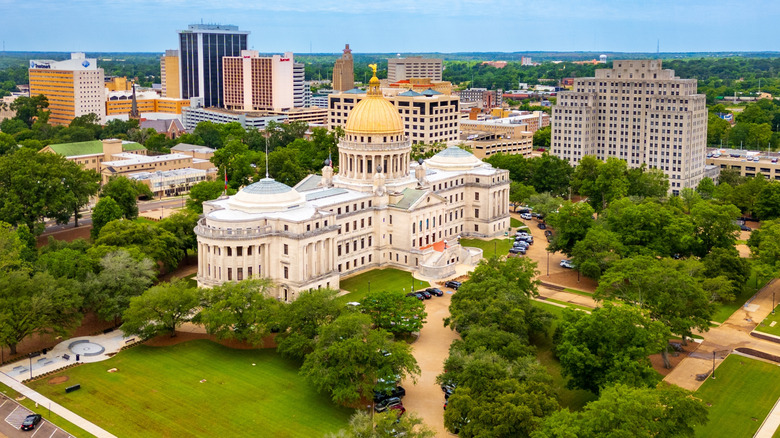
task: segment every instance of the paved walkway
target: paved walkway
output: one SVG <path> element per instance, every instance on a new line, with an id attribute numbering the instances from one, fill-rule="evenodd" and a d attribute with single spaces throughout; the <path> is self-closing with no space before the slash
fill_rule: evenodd
<path id="1" fill-rule="evenodd" d="M 780 426 L 780 399 L 778 399 L 773 408 L 767 416 L 760 427 L 758 431 L 754 434 L 754 438 L 772 438 L 775 432 Z"/>
<path id="2" fill-rule="evenodd" d="M 117 438 L 108 432 L 69 410 L 45 397 L 39 393 L 31 389 L 4 373 L 0 372 L 0 382 L 10 387 L 24 396 L 43 406 L 49 407 L 51 411 L 86 431 L 99 438 Z"/>

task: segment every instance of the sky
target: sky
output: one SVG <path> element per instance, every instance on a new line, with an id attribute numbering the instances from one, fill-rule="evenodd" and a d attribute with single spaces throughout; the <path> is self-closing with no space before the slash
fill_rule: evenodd
<path id="1" fill-rule="evenodd" d="M 780 46 L 775 27 L 780 19 L 780 1 L 776 0 L 486 0 L 302 0 L 0 0 L 0 39 L 7 51 L 159 52 L 177 47 L 177 31 L 192 23 L 233 24 L 251 32 L 248 46 L 263 53 L 337 53 L 348 43 L 355 53 L 582 51 L 631 52 L 654 52 L 658 42 L 662 52 L 680 52 L 779 51 Z"/>

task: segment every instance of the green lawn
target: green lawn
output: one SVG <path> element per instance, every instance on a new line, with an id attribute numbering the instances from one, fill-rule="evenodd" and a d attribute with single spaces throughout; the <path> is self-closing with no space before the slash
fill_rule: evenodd
<path id="1" fill-rule="evenodd" d="M 593 310 L 593 308 L 588 307 L 564 301 L 554 299 L 550 298 L 547 298 L 544 300 L 548 302 L 560 304 L 573 309 L 577 309 L 587 311 L 589 312 Z"/>
<path id="2" fill-rule="evenodd" d="M 47 406 L 36 406 L 35 402 L 28 398 L 25 399 L 18 402 L 28 409 L 34 412 L 42 415 L 44 419 L 54 424 L 69 433 L 80 438 L 83 437 L 93 437 L 93 435 L 76 426 L 55 413 L 50 413 Z M 21 395 L 11 388 L 1 383 L 0 384 L 0 392 L 15 399 Z"/>
<path id="3" fill-rule="evenodd" d="M 464 239 L 460 239 L 461 246 L 468 247 L 474 247 L 482 249 L 484 258 L 489 258 L 495 255 L 502 256 L 506 256 L 512 247 L 514 240 L 512 239 L 494 239 L 490 240 L 470 239 Z"/>
<path id="4" fill-rule="evenodd" d="M 735 298 L 735 300 L 729 303 L 717 303 L 716 311 L 712 320 L 720 323 L 724 322 L 737 310 L 744 305 L 746 301 L 752 297 L 755 293 L 766 285 L 771 278 L 761 278 L 757 283 L 756 278 L 756 272 L 753 270 L 750 277 L 743 288 L 743 292 Z"/>
<path id="5" fill-rule="evenodd" d="M 553 314 L 556 318 L 549 331 L 547 337 L 537 337 L 532 340 L 537 349 L 537 357 L 542 364 L 546 367 L 553 379 L 553 384 L 557 391 L 561 405 L 572 410 L 581 410 L 585 404 L 596 399 L 596 395 L 588 391 L 582 390 L 570 390 L 565 388 L 566 378 L 561 375 L 561 367 L 559 362 L 554 356 L 552 349 L 552 336 L 557 325 L 557 320 L 561 319 L 564 309 L 555 305 L 533 300 L 532 304 L 545 310 Z"/>
<path id="6" fill-rule="evenodd" d="M 523 222 L 513 217 L 511 218 L 510 219 L 510 227 L 515 228 L 520 227 L 524 225 Z"/>
<path id="7" fill-rule="evenodd" d="M 696 436 L 704 438 L 729 438 L 752 437 L 780 396 L 780 386 L 776 384 L 780 376 L 780 366 L 731 354 L 715 371 L 716 379 L 708 379 L 695 394 L 709 405 L 709 421 L 706 425 L 696 428 Z"/>
<path id="8" fill-rule="evenodd" d="M 182 278 L 187 282 L 188 286 L 193 288 L 197 288 L 197 281 L 194 277 L 198 274 L 194 273 L 184 277 Z"/>
<path id="9" fill-rule="evenodd" d="M 118 436 L 125 437 L 183 437 L 248 436 L 309 437 L 337 431 L 345 426 L 352 410 L 335 406 L 327 396 L 318 394 L 298 374 L 298 365 L 283 359 L 272 350 L 236 350 L 205 340 L 196 340 L 169 347 L 154 347 L 140 346 L 129 349 L 106 361 L 83 365 L 66 370 L 59 374 L 70 377 L 67 383 L 52 385 L 45 379 L 30 384 L 34 389 Z M 80 390 L 65 395 L 65 386 L 81 384 Z M 117 368 L 119 372 L 107 373 L 110 368 Z"/>
<path id="10" fill-rule="evenodd" d="M 775 307 L 775 314 L 770 314 L 757 326 L 755 330 L 761 332 L 770 334 L 780 336 L 780 312 L 778 312 L 780 306 Z M 772 322 L 776 322 L 774 326 L 771 326 Z"/>
<path id="11" fill-rule="evenodd" d="M 574 294 L 575 294 L 592 298 L 593 294 L 589 292 L 579 290 L 570 288 L 565 288 L 564 291 Z"/>
<path id="12" fill-rule="evenodd" d="M 412 289 L 412 282 L 414 291 L 430 287 L 430 283 L 413 278 L 410 272 L 400 270 L 392 268 L 374 269 L 344 280 L 340 282 L 340 288 L 351 292 L 338 298 L 338 300 L 344 303 L 351 302 L 361 302 L 367 294 L 369 290 L 369 281 L 371 290 L 375 291 L 396 290 L 404 290 L 408 292 Z"/>

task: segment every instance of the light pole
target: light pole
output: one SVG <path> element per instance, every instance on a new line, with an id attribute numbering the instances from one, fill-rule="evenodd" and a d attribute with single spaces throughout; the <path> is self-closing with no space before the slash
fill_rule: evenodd
<path id="1" fill-rule="evenodd" d="M 712 368 L 711 378 L 714 379 L 715 379 L 715 359 L 716 353 L 717 352 L 713 351 Z"/>
<path id="2" fill-rule="evenodd" d="M 370 289 L 370 285 L 371 283 L 369 279 L 368 284 L 368 291 L 369 295 L 371 291 Z"/>
<path id="3" fill-rule="evenodd" d="M 772 297 L 772 309 L 771 313 L 774 314 L 775 314 L 775 293 L 773 290 Z"/>
<path id="4" fill-rule="evenodd" d="M 550 263 L 549 259 L 550 255 L 549 250 L 547 253 L 547 275 L 549 278 L 549 271 Z"/>

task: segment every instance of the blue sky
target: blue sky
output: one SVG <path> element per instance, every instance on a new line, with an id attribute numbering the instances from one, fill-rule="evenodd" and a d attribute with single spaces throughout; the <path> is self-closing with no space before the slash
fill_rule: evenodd
<path id="1" fill-rule="evenodd" d="M 613 0 L 387 0 L 383 1 L 353 0 L 0 0 L 0 37 L 9 51 L 79 51 L 160 52 L 176 46 L 176 31 L 196 22 L 235 24 L 251 33 L 249 41 L 250 47 L 263 52 L 327 53 L 340 51 L 348 42 L 355 52 L 380 52 L 549 51 L 602 51 L 653 52 L 660 38 L 661 51 L 750 51 L 779 50 L 776 28 L 780 13 L 780 0 Z"/>

